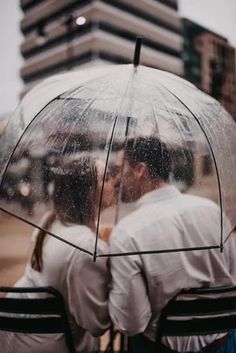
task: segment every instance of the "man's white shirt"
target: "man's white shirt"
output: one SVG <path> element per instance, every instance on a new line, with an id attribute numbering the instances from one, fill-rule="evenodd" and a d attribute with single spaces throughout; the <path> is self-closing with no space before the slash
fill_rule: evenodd
<path id="1" fill-rule="evenodd" d="M 109 302 L 109 309 L 112 320 L 121 330 L 131 336 L 143 332 L 150 340 L 155 340 L 157 323 L 161 312 L 170 299 L 183 289 L 194 288 L 205 286 L 215 286 L 236 284 L 233 277 L 236 273 L 236 253 L 231 237 L 226 243 L 222 254 L 219 249 L 189 251 L 185 252 L 137 255 L 122 257 L 114 257 L 110 259 L 112 279 L 112 286 Z M 196 247 L 212 246 L 220 244 L 221 231 L 220 214 L 219 207 L 210 200 L 190 195 L 182 194 L 173 186 L 168 186 L 149 192 L 139 199 L 137 203 L 137 210 L 120 221 L 112 233 L 110 240 L 110 253 L 118 253 Z M 196 351 L 220 336 L 214 336 L 187 338 L 168 338 L 168 345 L 173 349 L 183 351 Z"/>

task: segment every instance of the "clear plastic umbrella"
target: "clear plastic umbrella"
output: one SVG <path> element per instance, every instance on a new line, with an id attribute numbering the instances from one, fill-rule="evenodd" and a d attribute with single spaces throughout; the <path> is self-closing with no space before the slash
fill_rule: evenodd
<path id="1" fill-rule="evenodd" d="M 236 124 L 219 103 L 186 81 L 170 73 L 146 67 L 131 64 L 106 67 L 62 74 L 49 78 L 37 86 L 25 96 L 0 139 L 0 176 L 1 188 L 0 209 L 40 228 L 39 211 L 52 208 L 51 198 L 55 173 L 60 173 L 61 165 L 86 155 L 103 162 L 105 167 L 99 199 L 93 201 L 97 204 L 96 235 L 93 252 L 87 249 L 81 249 L 95 258 L 101 256 L 97 252 L 97 239 L 99 235 L 109 233 L 119 219 L 133 211 L 135 205 L 124 203 L 121 199 L 119 190 L 106 192 L 106 180 L 115 181 L 118 168 L 121 176 L 115 187 L 122 189 L 122 172 L 123 160 L 118 166 L 120 148 L 125 145 L 130 138 L 136 139 L 141 136 L 158 138 L 167 145 L 171 155 L 170 183 L 174 184 L 183 192 L 201 196 L 214 200 L 219 206 L 219 231 L 217 244 L 209 243 L 207 247 L 201 243 L 201 239 L 195 241 L 194 247 L 179 249 L 154 249 L 149 245 L 140 252 L 145 253 L 185 251 L 197 249 L 222 248 L 236 224 L 236 139 Z M 61 238 L 59 234 L 48 233 L 75 247 L 79 247 Z M 20 203 L 22 207 L 15 208 L 15 203 Z M 23 208 L 28 206 L 28 214 Z M 107 257 L 117 255 L 107 253 Z M 68 200 L 66 207 L 71 207 Z"/>

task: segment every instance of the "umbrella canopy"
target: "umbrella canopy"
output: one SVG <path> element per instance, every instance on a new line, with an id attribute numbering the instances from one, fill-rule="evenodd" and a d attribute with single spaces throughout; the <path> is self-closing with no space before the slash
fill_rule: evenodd
<path id="1" fill-rule="evenodd" d="M 65 163 L 88 157 L 101 162 L 104 166 L 99 197 L 95 201 L 97 210 L 96 215 L 97 236 L 113 227 L 119 219 L 133 211 L 135 205 L 131 203 L 127 204 L 121 200 L 123 162 L 119 152 L 131 138 L 135 140 L 141 137 L 155 137 L 167 146 L 171 156 L 170 182 L 177 186 L 183 192 L 203 196 L 214 200 L 219 206 L 219 242 L 208 247 L 222 247 L 236 225 L 236 159 L 235 122 L 219 103 L 188 82 L 170 73 L 142 66 L 119 65 L 62 74 L 47 79 L 26 95 L 10 121 L 0 140 L 0 173 L 1 191 L 0 208 L 40 228 L 38 217 L 32 217 L 32 209 L 36 213 L 37 205 L 44 205 L 44 209 L 53 207 L 50 201 L 56 176 L 66 174 Z M 17 201 L 17 196 L 19 201 L 29 199 L 31 207 L 27 215 L 22 209 L 12 210 L 13 201 Z M 30 160 L 30 167 L 25 173 L 16 171 L 22 158 Z M 115 181 L 118 168 L 120 174 L 116 189 L 106 192 L 107 180 Z M 177 249 L 152 249 L 147 247 L 143 252 L 175 251 Z M 194 248 L 203 248 L 199 238 Z M 95 240 L 93 255 L 98 257 Z M 68 199 L 67 209 L 72 206 Z M 52 234 L 60 239 L 60 234 Z"/>

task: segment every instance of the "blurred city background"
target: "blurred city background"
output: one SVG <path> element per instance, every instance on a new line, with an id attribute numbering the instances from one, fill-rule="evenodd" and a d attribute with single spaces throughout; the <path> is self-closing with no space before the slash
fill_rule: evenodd
<path id="1" fill-rule="evenodd" d="M 235 55 L 236 37 L 236 0 L 91 0 L 7 0 L 0 3 L 1 48 L 0 83 L 1 104 L 0 109 L 0 137 L 3 133 L 8 120 L 21 98 L 35 85 L 52 74 L 98 66 L 128 63 L 132 62 L 135 39 L 138 34 L 143 37 L 143 43 L 140 62 L 144 65 L 172 72 L 188 80 L 219 101 L 232 116 L 236 120 L 236 75 L 235 71 L 236 59 Z M 0 213 L 0 284 L 12 285 L 22 272 L 30 252 L 30 235 L 34 228 L 6 214 Z M 35 176 L 35 170 L 42 171 L 45 165 L 53 160 L 53 155 L 37 155 L 28 151 L 13 162 L 8 174 L 8 182 L 0 197 L 11 197 L 15 202 L 15 210 L 21 208 L 34 219 L 37 193 L 33 182 L 41 175 Z M 182 159 L 176 156 L 175 174 L 181 168 L 181 174 L 185 176 L 183 188 L 191 188 L 194 175 L 201 174 L 204 178 L 202 193 L 214 199 L 213 192 L 210 188 L 212 177 L 212 162 L 207 153 L 201 160 L 196 160 L 189 170 L 185 173 Z M 51 176 L 44 174 L 41 180 L 42 187 L 47 195 Z M 71 136 L 71 146 L 75 146 L 78 136 Z M 37 203 L 36 217 L 41 216 L 40 204 Z"/>
<path id="2" fill-rule="evenodd" d="M 0 4 L 0 43 L 1 47 L 0 68 L 0 137 L 4 132 L 8 120 L 23 96 L 35 85 L 52 74 L 98 66 L 119 64 L 132 62 L 136 35 L 142 36 L 143 40 L 140 63 L 144 65 L 168 71 L 186 79 L 219 101 L 236 121 L 236 74 L 235 70 L 236 60 L 235 52 L 236 40 L 236 0 L 16 0 L 2 0 Z M 53 153 L 43 154 L 25 150 L 20 156 L 16 155 L 8 172 L 8 176 L 1 194 L 1 198 L 12 199 L 12 210 L 19 214 L 25 212 L 26 218 L 34 222 L 35 218 L 39 219 L 44 211 L 39 194 L 47 198 L 50 191 L 50 174 L 46 168 L 55 162 Z M 31 236 L 33 227 L 4 212 L 0 212 L 0 285 L 13 285 L 23 272 L 27 260 L 31 254 Z M 184 191 L 188 188 L 190 192 L 195 193 L 194 179 L 200 180 L 201 190 L 196 192 L 216 200 L 217 196 L 211 187 L 215 174 L 209 152 L 194 159 L 191 153 L 186 153 L 188 166 L 186 170 L 186 161 L 175 151 L 173 170 L 173 175 L 177 180 L 179 176 L 179 188 Z M 86 141 L 81 140 L 78 145 L 78 135 L 74 134 L 68 144 L 68 152 L 87 149 Z"/>

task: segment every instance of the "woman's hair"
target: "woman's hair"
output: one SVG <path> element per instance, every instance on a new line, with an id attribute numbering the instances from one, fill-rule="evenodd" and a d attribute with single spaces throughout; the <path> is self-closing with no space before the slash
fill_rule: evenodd
<path id="1" fill-rule="evenodd" d="M 42 268 L 42 248 L 44 239 L 47 233 L 46 231 L 52 224 L 56 217 L 65 225 L 74 224 L 79 224 L 89 226 L 95 224 L 96 208 L 95 198 L 97 189 L 97 173 L 95 161 L 93 158 L 86 156 L 81 156 L 79 159 L 72 162 L 67 162 L 64 165 L 53 170 L 54 178 L 54 190 L 52 198 L 54 205 L 54 212 L 48 215 L 42 226 L 45 230 L 39 230 L 37 234 L 37 238 L 31 260 L 31 267 L 40 272 Z"/>

